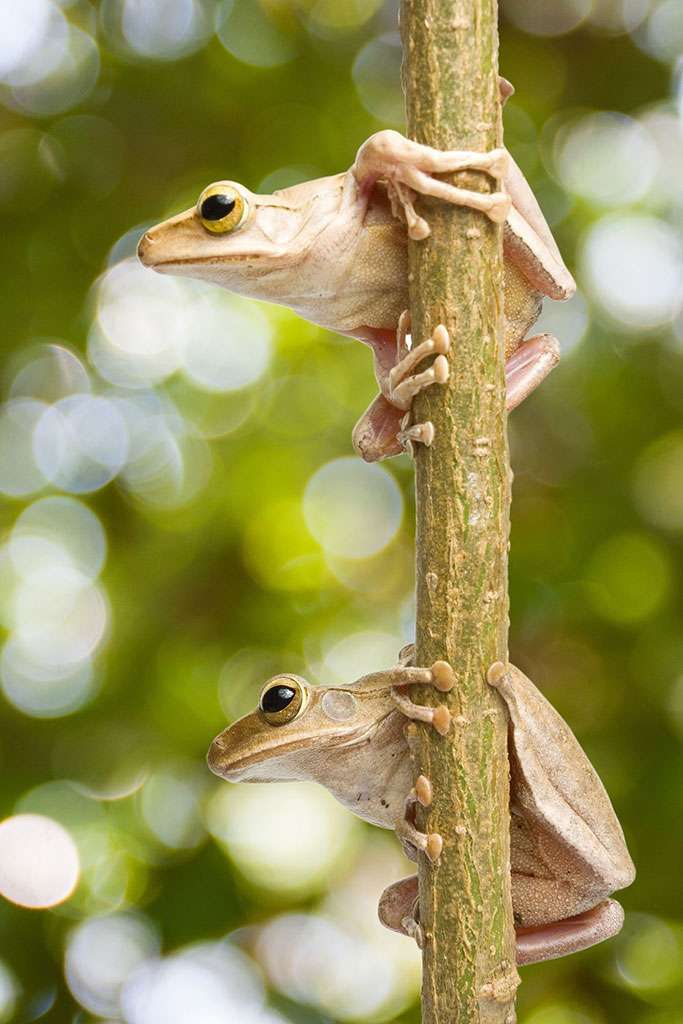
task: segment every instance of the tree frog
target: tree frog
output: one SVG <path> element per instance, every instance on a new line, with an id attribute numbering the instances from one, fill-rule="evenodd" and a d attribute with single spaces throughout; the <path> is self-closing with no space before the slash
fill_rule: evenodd
<path id="1" fill-rule="evenodd" d="M 138 246 L 139 260 L 156 271 L 204 280 L 243 295 L 286 305 L 308 320 L 371 345 L 380 393 L 353 429 L 355 450 L 368 462 L 399 454 L 409 441 L 431 442 L 430 425 L 410 425 L 407 416 L 414 396 L 423 388 L 447 378 L 449 337 L 441 325 L 430 339 L 408 349 L 408 266 L 406 232 L 414 239 L 425 238 L 430 228 L 413 207 L 418 193 L 473 208 L 504 225 L 505 288 L 504 335 L 508 410 L 517 406 L 559 361 L 559 342 L 545 333 L 524 340 L 540 313 L 543 296 L 564 301 L 576 289 L 531 189 L 511 157 L 502 149 L 487 152 L 439 151 L 407 139 L 394 130 L 376 132 L 361 147 L 351 168 L 346 172 L 300 184 L 265 195 L 256 195 L 240 184 L 225 179 L 203 189 L 196 206 L 146 231 Z M 478 192 L 461 189 L 435 176 L 475 168 L 503 184 L 503 191 Z M 468 234 L 468 245 L 481 244 L 476 228 Z M 429 356 L 433 364 L 418 374 L 414 370 Z M 501 79 L 503 99 L 513 88 Z"/>
<path id="2" fill-rule="evenodd" d="M 509 716 L 511 871 L 518 964 L 554 958 L 590 946 L 619 932 L 624 911 L 608 894 L 633 882 L 634 870 L 620 826 L 603 785 L 569 727 L 528 678 L 517 668 L 496 663 L 486 677 L 505 701 Z M 412 704 L 404 690 L 413 683 L 428 683 L 445 692 L 453 686 L 453 671 L 445 661 L 426 669 L 411 667 L 412 649 L 405 648 L 394 668 L 369 674 L 346 686 L 312 686 L 297 675 L 278 675 L 264 684 L 257 708 L 222 731 L 211 744 L 207 759 L 212 772 L 232 782 L 269 782 L 312 780 L 324 785 L 348 810 L 374 825 L 395 830 L 412 860 L 421 851 L 433 862 L 441 853 L 441 836 L 420 834 L 413 823 L 416 800 L 428 806 L 432 799 L 431 784 L 422 775 L 412 791 L 412 768 L 404 730 L 405 716 L 429 721 L 442 734 L 455 727 L 445 706 L 430 708 Z M 414 936 L 422 946 L 425 937 L 416 918 L 417 876 L 409 876 L 389 886 L 380 900 L 379 917 L 387 927 Z"/>

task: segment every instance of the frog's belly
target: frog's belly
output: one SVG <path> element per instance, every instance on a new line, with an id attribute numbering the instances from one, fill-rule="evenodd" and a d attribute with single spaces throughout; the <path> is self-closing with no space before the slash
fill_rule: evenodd
<path id="1" fill-rule="evenodd" d="M 403 226 L 396 221 L 378 219 L 358 233 L 329 232 L 324 241 L 325 252 L 316 251 L 316 261 L 324 259 L 330 270 L 312 296 L 301 296 L 297 304 L 293 306 L 300 315 L 331 330 L 346 334 L 352 334 L 362 327 L 395 331 L 401 313 L 409 305 L 407 250 Z"/>
<path id="2" fill-rule="evenodd" d="M 333 270 L 313 293 L 298 296 L 290 303 L 299 315 L 330 330 L 352 335 L 362 328 L 395 331 L 402 312 L 409 307 L 408 264 L 405 225 L 392 217 L 376 216 L 360 233 L 348 234 L 328 230 L 316 249 L 316 261 L 324 259 Z M 542 298 L 511 261 L 507 259 L 504 270 L 504 339 L 506 358 L 513 353 L 541 314 Z M 314 275 L 306 276 L 304 272 L 299 280 L 320 280 Z"/>

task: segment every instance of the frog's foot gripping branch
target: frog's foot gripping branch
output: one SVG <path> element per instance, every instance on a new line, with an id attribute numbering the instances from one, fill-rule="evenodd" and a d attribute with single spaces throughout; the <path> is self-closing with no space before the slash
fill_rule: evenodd
<path id="1" fill-rule="evenodd" d="M 353 444 L 359 455 L 367 462 L 374 462 L 399 453 L 404 450 L 414 458 L 414 443 L 432 444 L 434 437 L 434 428 L 431 422 L 412 424 L 412 403 L 418 393 L 436 383 L 443 383 L 449 379 L 449 367 L 446 355 L 450 347 L 450 339 L 446 326 L 438 324 L 429 339 L 409 349 L 406 341 L 411 322 L 410 312 L 406 310 L 400 316 L 396 336 L 396 354 L 388 368 L 376 359 L 375 370 L 382 391 L 356 425 L 353 432 Z M 422 361 L 435 356 L 431 366 L 418 373 L 413 372 Z"/>
<path id="2" fill-rule="evenodd" d="M 420 668 L 406 665 L 404 660 L 394 670 L 396 682 L 392 689 L 392 697 L 399 710 L 410 719 L 428 722 L 443 736 L 449 731 L 452 716 L 445 706 L 430 707 L 415 704 L 405 695 L 404 690 L 407 685 L 424 684 L 431 685 L 441 692 L 452 690 L 455 681 L 452 667 L 446 661 L 437 661 L 429 668 Z M 439 859 L 443 845 L 442 837 L 437 833 L 426 834 L 417 830 L 414 823 L 416 805 L 430 806 L 433 799 L 433 789 L 429 779 L 421 775 L 405 801 L 404 818 L 396 828 L 396 833 L 408 856 L 415 857 L 418 850 L 424 852 L 432 863 Z M 415 922 L 408 919 L 407 931 L 415 937 L 419 946 L 421 939 L 421 930 Z"/>
<path id="3" fill-rule="evenodd" d="M 352 170 L 362 191 L 368 193 L 379 179 L 387 180 L 389 196 L 395 214 L 402 213 L 407 223 L 410 237 L 417 240 L 425 238 L 430 232 L 429 226 L 415 211 L 413 203 L 417 194 L 433 196 L 456 205 L 465 206 L 483 212 L 495 223 L 504 223 L 510 208 L 510 197 L 504 192 L 481 193 L 463 189 L 433 177 L 433 175 L 469 170 L 483 171 L 498 179 L 503 179 L 506 173 L 508 159 L 505 149 L 496 149 L 487 153 L 467 151 L 440 151 L 407 139 L 397 132 L 386 129 L 370 137 L 359 150 Z"/>
<path id="4" fill-rule="evenodd" d="M 409 718 L 426 722 L 432 725 L 440 735 L 444 735 L 449 731 L 451 720 L 450 713 L 444 704 L 434 707 L 414 704 L 404 693 L 405 687 L 409 685 L 422 684 L 432 685 L 441 692 L 448 692 L 453 688 L 455 680 L 451 666 L 446 661 L 437 661 L 430 668 L 398 667 L 394 670 L 396 682 L 392 690 L 392 698 L 401 712 Z"/>
<path id="5" fill-rule="evenodd" d="M 406 412 L 401 422 L 401 428 L 397 435 L 397 439 L 409 456 L 414 457 L 414 443 L 420 443 L 430 446 L 434 438 L 434 427 L 430 421 L 419 424 L 412 424 L 412 402 L 419 392 L 433 384 L 446 382 L 449 377 L 449 367 L 446 355 L 450 347 L 450 340 L 447 329 L 441 324 L 437 325 L 430 338 L 410 349 L 406 346 L 406 338 L 410 328 L 410 312 L 406 310 L 400 317 L 397 333 L 397 361 L 389 373 L 388 401 L 395 407 Z M 419 373 L 412 372 L 422 361 L 430 356 L 436 356 L 431 366 Z"/>

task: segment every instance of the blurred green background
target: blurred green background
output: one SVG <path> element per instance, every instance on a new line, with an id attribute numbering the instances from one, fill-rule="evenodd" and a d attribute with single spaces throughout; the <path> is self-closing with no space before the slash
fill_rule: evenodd
<path id="1" fill-rule="evenodd" d="M 378 128 L 403 126 L 395 0 L 17 0 L 0 0 L 0 177 L 3 376 L 0 414 L 1 814 L 39 813 L 53 820 L 66 867 L 55 859 L 56 891 L 69 888 L 68 855 L 76 844 L 81 869 L 72 898 L 51 909 L 28 909 L 0 900 L 0 1021 L 124 1021 L 128 1024 L 321 1024 L 333 1021 L 418 1021 L 419 955 L 412 942 L 380 929 L 375 908 L 381 889 L 410 869 L 392 835 L 365 826 L 315 786 L 230 786 L 210 776 L 203 759 L 212 736 L 255 704 L 261 684 L 276 671 L 296 671 L 315 682 L 343 681 L 388 664 L 412 634 L 413 467 L 405 457 L 367 468 L 351 453 L 350 429 L 375 392 L 369 350 L 304 323 L 288 312 L 143 270 L 133 258 L 136 240 L 147 226 L 190 205 L 210 181 L 230 177 L 259 192 L 346 169 L 363 139 Z M 518 1013 L 523 1024 L 671 1024 L 683 1020 L 683 671 L 683 313 L 681 84 L 676 63 L 683 48 L 683 9 L 675 0 L 502 0 L 500 69 L 518 89 L 505 111 L 506 143 L 528 176 L 580 287 L 570 304 L 549 304 L 540 327 L 556 334 L 565 349 L 562 364 L 510 420 L 514 489 L 511 565 L 511 654 L 574 728 L 610 791 L 638 868 L 637 882 L 621 896 L 628 918 L 621 936 L 590 951 L 523 970 Z M 0 844 L 0 876 L 18 870 L 7 842 Z"/>

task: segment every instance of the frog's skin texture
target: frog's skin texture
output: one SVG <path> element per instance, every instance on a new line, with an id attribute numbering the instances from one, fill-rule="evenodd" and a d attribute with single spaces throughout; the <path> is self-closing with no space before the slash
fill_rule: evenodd
<path id="1" fill-rule="evenodd" d="M 633 882 L 634 870 L 622 832 L 602 783 L 567 725 L 535 687 L 518 669 L 496 664 L 487 677 L 505 701 L 509 715 L 509 750 L 511 770 L 511 868 L 518 964 L 548 959 L 587 947 L 618 932 L 623 919 L 622 907 L 607 896 Z M 446 663 L 436 663 L 430 670 L 409 667 L 409 650 L 394 669 L 373 673 L 342 687 L 311 686 L 297 676 L 275 676 L 263 688 L 258 708 L 221 732 L 212 743 L 207 760 L 213 773 L 233 782 L 313 780 L 325 786 L 347 809 L 372 824 L 395 830 L 413 860 L 421 849 L 434 861 L 441 850 L 440 836 L 423 836 L 408 819 L 415 799 L 428 806 L 432 797 L 429 781 L 421 777 L 411 798 L 412 770 L 404 728 L 406 714 L 432 721 L 442 734 L 452 727 L 446 708 L 419 708 L 409 702 L 402 688 L 416 682 L 431 683 L 441 690 L 450 688 Z M 387 926 L 425 941 L 414 915 L 418 881 L 414 875 L 389 886 L 380 902 L 380 918 Z M 284 707 L 273 715 L 272 706 Z"/>
<path id="2" fill-rule="evenodd" d="M 519 168 L 504 150 L 482 153 L 436 150 L 408 140 L 395 131 L 380 131 L 362 145 L 349 171 L 277 191 L 271 195 L 256 195 L 238 183 L 225 181 L 204 189 L 196 206 L 158 225 L 145 234 L 137 247 L 140 261 L 159 272 L 185 276 L 209 282 L 239 294 L 286 305 L 311 322 L 371 345 L 380 393 L 357 424 L 353 437 L 356 450 L 368 462 L 399 454 L 406 438 L 398 439 L 401 423 L 416 391 L 445 377 L 442 372 L 419 379 L 397 399 L 395 386 L 410 377 L 416 361 L 405 367 L 405 329 L 397 335 L 401 315 L 408 307 L 407 234 L 419 239 L 430 233 L 427 223 L 416 215 L 413 205 L 416 194 L 432 195 L 452 203 L 471 206 L 504 225 L 505 290 L 504 335 L 508 410 L 513 408 L 536 387 L 559 360 L 559 342 L 546 334 L 523 340 L 540 314 L 543 296 L 564 301 L 576 290 L 540 209 Z M 502 182 L 503 192 L 465 192 L 433 176 L 468 168 L 481 170 Z M 238 207 L 229 218 L 202 217 L 221 193 Z M 512 88 L 501 82 L 501 92 L 507 96 Z M 481 244 L 476 234 L 468 240 L 473 245 Z"/>

